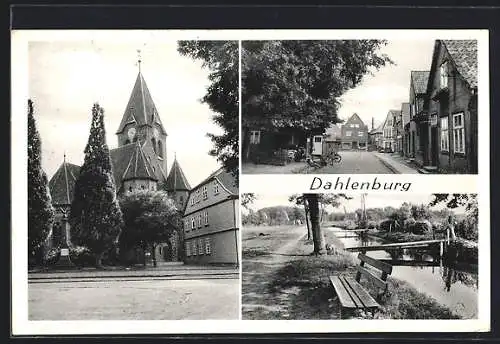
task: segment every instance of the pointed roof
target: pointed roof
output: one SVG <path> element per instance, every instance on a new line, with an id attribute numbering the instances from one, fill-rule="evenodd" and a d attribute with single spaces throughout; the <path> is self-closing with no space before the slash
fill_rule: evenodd
<path id="1" fill-rule="evenodd" d="M 428 71 L 411 71 L 411 81 L 413 84 L 414 89 L 416 94 L 425 94 L 427 90 L 427 85 L 429 77 L 430 72 Z"/>
<path id="2" fill-rule="evenodd" d="M 135 123 L 140 126 L 144 125 L 148 125 L 152 126 L 154 123 L 158 124 L 163 134 L 167 135 L 160 118 L 154 102 L 148 88 L 145 80 L 141 72 L 139 71 L 135 83 L 118 129 L 116 134 L 122 133 L 125 127 L 129 123 Z"/>
<path id="3" fill-rule="evenodd" d="M 471 88 L 477 87 L 478 72 L 477 55 L 477 40 L 442 40 L 443 43 L 451 57 L 457 70 Z"/>
<path id="4" fill-rule="evenodd" d="M 49 188 L 52 201 L 53 205 L 66 205 L 71 204 L 73 198 L 73 194 L 75 183 L 80 171 L 80 166 L 73 164 L 69 163 L 64 160 L 61 165 L 52 177 L 49 182 Z"/>
<path id="5" fill-rule="evenodd" d="M 193 190 L 196 189 L 214 179 L 218 180 L 223 187 L 230 193 L 234 195 L 239 196 L 239 187 L 235 177 L 234 177 L 232 173 L 228 172 L 222 167 L 212 173 L 204 180 L 196 186 Z"/>
<path id="6" fill-rule="evenodd" d="M 187 191 L 192 190 L 185 176 L 183 171 L 178 162 L 176 158 L 175 158 L 169 174 L 166 181 L 166 187 L 168 191 Z"/>
<path id="7" fill-rule="evenodd" d="M 359 121 L 364 125 L 365 125 L 363 121 L 359 116 L 357 113 L 355 113 L 344 123 L 347 123 L 355 120 Z"/>
<path id="8" fill-rule="evenodd" d="M 146 155 L 142 149 L 140 142 L 137 142 L 129 144 L 114 149 L 110 151 L 110 156 L 112 164 L 112 168 L 115 181 L 117 185 L 123 181 L 133 179 L 145 179 L 158 180 L 154 172 L 154 169 Z"/>
<path id="9" fill-rule="evenodd" d="M 410 104 L 406 102 L 402 103 L 401 113 L 402 121 L 403 126 L 410 122 Z"/>

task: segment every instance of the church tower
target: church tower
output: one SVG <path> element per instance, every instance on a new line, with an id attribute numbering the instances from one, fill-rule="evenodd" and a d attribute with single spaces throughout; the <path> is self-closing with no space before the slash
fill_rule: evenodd
<path id="1" fill-rule="evenodd" d="M 176 157 L 174 157 L 174 161 L 169 174 L 166 181 L 166 189 L 168 193 L 170 198 L 174 200 L 177 207 L 182 213 L 186 205 L 191 188 L 185 176 L 183 171 L 178 162 Z"/>
<path id="2" fill-rule="evenodd" d="M 142 146 L 150 146 L 165 173 L 167 170 L 167 162 L 166 145 L 167 133 L 162 123 L 156 107 L 141 71 L 141 59 L 139 56 L 138 63 L 138 74 L 128 102 L 118 129 L 116 133 L 119 147 L 139 141 Z"/>

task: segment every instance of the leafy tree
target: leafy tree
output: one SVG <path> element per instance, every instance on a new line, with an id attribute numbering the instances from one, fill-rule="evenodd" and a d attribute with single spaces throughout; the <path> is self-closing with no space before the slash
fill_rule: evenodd
<path id="1" fill-rule="evenodd" d="M 169 198 L 167 192 L 163 191 L 157 191 L 141 190 L 124 194 L 120 199 L 120 206 L 123 212 L 124 226 L 123 230 L 120 236 L 120 243 L 122 247 L 131 248 L 136 246 L 142 248 L 144 252 L 151 248 L 154 267 L 156 263 L 155 249 L 158 244 L 169 241 L 173 234 L 181 231 L 181 218 L 173 200 Z"/>
<path id="2" fill-rule="evenodd" d="M 71 234 L 72 242 L 77 245 L 88 247 L 95 257 L 97 267 L 101 267 L 101 263 L 104 253 L 113 247 L 121 230 L 123 223 L 122 215 L 116 195 L 115 183 L 112 172 L 108 146 L 106 142 L 104 120 L 104 111 L 96 102 L 92 109 L 92 120 L 89 139 L 85 149 L 85 158 L 78 178 L 75 183 L 74 196 L 71 206 L 69 221 L 71 228 Z"/>
<path id="3" fill-rule="evenodd" d="M 460 207 L 464 207 L 468 214 L 473 217 L 477 219 L 478 217 L 478 211 L 477 194 L 433 194 L 433 199 L 429 205 L 434 206 L 441 203 L 445 203 L 447 208 L 454 209 Z"/>
<path id="4" fill-rule="evenodd" d="M 244 208 L 248 210 L 249 209 L 249 205 L 253 203 L 256 199 L 256 197 L 254 193 L 244 193 L 242 194 L 241 195 L 241 204 Z"/>
<path id="5" fill-rule="evenodd" d="M 50 232 L 51 227 L 54 221 L 54 210 L 51 203 L 47 177 L 41 165 L 41 139 L 37 129 L 33 111 L 33 104 L 31 100 L 28 100 L 28 262 L 32 261 L 39 265 L 43 260 L 43 244 Z"/>
<path id="6" fill-rule="evenodd" d="M 299 194 L 293 194 L 295 195 L 291 195 L 288 199 L 289 202 L 294 203 L 299 206 L 302 205 L 304 208 L 305 215 L 305 219 L 307 231 L 307 240 L 310 240 L 312 236 L 312 232 L 310 224 L 309 215 L 309 207 L 304 196 Z"/>
<path id="7" fill-rule="evenodd" d="M 391 62 L 387 56 L 379 54 L 379 48 L 386 43 L 381 40 L 332 40 L 316 41 L 285 40 L 281 41 L 246 41 L 242 43 L 242 126 L 245 132 L 244 139 L 248 140 L 248 128 L 258 128 L 269 131 L 285 128 L 322 132 L 333 123 L 338 123 L 337 112 L 340 105 L 339 97 L 362 81 L 363 76 Z"/>
<path id="8" fill-rule="evenodd" d="M 193 59 L 203 61 L 203 66 L 208 68 L 210 71 L 209 79 L 211 83 L 202 101 L 208 104 L 211 110 L 216 113 L 213 117 L 213 121 L 223 129 L 223 135 L 208 134 L 214 145 L 214 149 L 210 151 L 210 154 L 217 157 L 223 164 L 227 171 L 231 172 L 238 180 L 239 174 L 239 53 L 238 41 L 178 41 L 178 50 L 181 55 L 187 56 Z"/>
<path id="9" fill-rule="evenodd" d="M 429 220 L 431 217 L 429 206 L 422 204 L 418 205 L 412 205 L 411 208 L 411 213 L 412 217 L 416 220 Z"/>

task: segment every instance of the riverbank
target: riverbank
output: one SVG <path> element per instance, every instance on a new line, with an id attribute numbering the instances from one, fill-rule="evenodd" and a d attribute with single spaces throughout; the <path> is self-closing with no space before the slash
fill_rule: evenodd
<path id="1" fill-rule="evenodd" d="M 458 237 L 455 242 L 451 243 L 449 247 L 449 258 L 459 263 L 478 264 L 478 244 L 475 242 L 467 240 Z M 383 240 L 388 243 L 412 242 L 415 241 L 430 240 L 434 239 L 432 234 L 419 235 L 411 233 L 393 232 L 379 231 L 375 229 L 369 229 L 366 234 Z"/>
<path id="2" fill-rule="evenodd" d="M 344 250 L 341 241 L 330 231 L 325 229 L 325 238 L 329 249 L 327 255 L 317 257 L 309 254 L 314 250 L 312 242 L 306 239 L 305 233 L 293 241 L 284 245 L 288 247 L 286 253 L 276 249 L 287 237 L 288 231 L 276 227 L 271 231 L 266 230 L 263 236 L 259 236 L 258 230 L 251 234 L 243 230 L 243 319 L 340 319 L 341 308 L 328 277 L 337 274 L 355 276 L 358 261 L 355 255 Z M 409 284 L 390 276 L 388 280 L 389 285 L 388 292 L 382 300 L 380 310 L 373 315 L 365 314 L 359 311 L 348 314 L 343 313 L 343 318 L 364 319 L 368 318 L 385 319 L 459 319 L 459 316 L 427 295 L 420 292 Z M 361 283 L 372 295 L 376 294 L 375 288 L 362 279 Z"/>

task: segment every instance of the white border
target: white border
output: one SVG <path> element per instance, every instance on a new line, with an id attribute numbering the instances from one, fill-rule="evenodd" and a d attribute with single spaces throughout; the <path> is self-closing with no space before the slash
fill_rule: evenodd
<path id="1" fill-rule="evenodd" d="M 136 30 L 35 30 L 12 31 L 11 51 L 12 125 L 12 231 L 12 334 L 17 335 L 84 334 L 120 334 L 237 333 L 279 333 L 384 332 L 470 332 L 490 330 L 490 274 L 489 170 L 489 75 L 488 30 L 190 30 L 160 30 L 156 31 Z M 477 320 L 321 320 L 279 321 L 241 320 L 221 321 L 217 320 L 191 321 L 28 321 L 27 302 L 27 255 L 21 252 L 26 252 L 27 222 L 27 176 L 27 143 L 25 139 L 27 131 L 26 114 L 28 70 L 28 54 L 27 45 L 29 41 L 100 40 L 111 40 L 115 42 L 143 42 L 147 40 L 209 39 L 213 40 L 268 39 L 360 39 L 364 38 L 411 39 L 478 39 L 479 79 L 479 176 L 449 176 L 440 181 L 441 176 L 408 175 L 405 179 L 418 185 L 418 191 L 438 192 L 433 187 L 440 187 L 451 192 L 470 192 L 477 187 L 480 211 L 479 262 L 479 311 Z M 240 175 L 240 190 L 256 192 L 255 185 L 266 185 L 267 175 L 247 180 L 247 176 Z M 310 183 L 311 176 L 303 175 L 302 182 L 292 181 L 294 187 Z M 281 183 L 274 182 L 269 190 L 283 189 L 283 176 L 279 176 Z M 310 191 L 305 188 L 301 192 Z"/>

